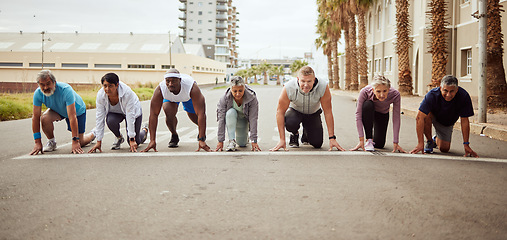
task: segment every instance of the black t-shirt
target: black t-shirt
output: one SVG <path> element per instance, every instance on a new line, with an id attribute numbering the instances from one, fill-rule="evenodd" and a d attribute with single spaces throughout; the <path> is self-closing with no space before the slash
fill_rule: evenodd
<path id="1" fill-rule="evenodd" d="M 460 87 L 458 87 L 458 91 L 455 96 L 451 101 L 446 101 L 443 97 L 441 93 L 440 86 L 429 91 L 426 95 L 419 108 L 420 111 L 426 114 L 433 113 L 433 114 L 438 122 L 445 126 L 451 126 L 455 124 L 459 117 L 469 117 L 474 115 L 471 99 L 467 91 Z"/>

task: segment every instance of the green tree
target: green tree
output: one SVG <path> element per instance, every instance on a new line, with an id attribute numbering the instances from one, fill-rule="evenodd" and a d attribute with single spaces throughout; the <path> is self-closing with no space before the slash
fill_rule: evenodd
<path id="1" fill-rule="evenodd" d="M 275 75 L 277 76 L 277 80 L 276 85 L 281 85 L 280 76 L 283 76 L 284 74 L 284 67 L 285 66 L 281 65 L 277 67 L 275 66 L 274 65 L 271 69 L 271 74 Z"/>
<path id="2" fill-rule="evenodd" d="M 259 65 L 259 69 L 264 75 L 264 85 L 267 85 L 268 83 L 268 74 L 272 66 L 272 65 L 268 63 L 265 61 Z"/>
<path id="3" fill-rule="evenodd" d="M 250 68 L 250 72 L 251 74 L 254 78 L 254 83 L 257 84 L 258 82 L 257 75 L 259 75 L 261 73 L 258 67 L 259 66 L 253 66 Z"/>
<path id="4" fill-rule="evenodd" d="M 305 66 L 309 64 L 305 61 L 307 60 L 298 60 L 300 59 L 296 60 L 290 65 L 290 69 L 292 74 L 297 73 L 299 70 L 300 69 Z"/>

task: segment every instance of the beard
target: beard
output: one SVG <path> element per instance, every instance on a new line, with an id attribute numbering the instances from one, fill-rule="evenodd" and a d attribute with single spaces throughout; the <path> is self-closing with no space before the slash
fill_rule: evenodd
<path id="1" fill-rule="evenodd" d="M 53 89 L 50 89 L 50 91 L 46 93 L 47 92 L 43 91 L 41 92 L 47 97 L 49 97 L 53 95 L 55 91 L 55 88 L 51 88 Z"/>

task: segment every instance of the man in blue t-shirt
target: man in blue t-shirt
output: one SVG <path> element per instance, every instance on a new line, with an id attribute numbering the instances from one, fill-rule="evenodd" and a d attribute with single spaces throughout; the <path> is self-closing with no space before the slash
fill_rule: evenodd
<path id="1" fill-rule="evenodd" d="M 471 99 L 466 90 L 458 86 L 458 81 L 454 76 L 448 75 L 441 80 L 441 86 L 433 89 L 427 93 L 420 106 L 416 119 L 416 128 L 418 140 L 418 145 L 410 153 L 417 153 L 421 151 L 425 153 L 433 153 L 433 148 L 438 147 L 441 152 L 448 152 L 450 148 L 453 126 L 460 117 L 465 156 L 479 157 L 471 148 L 469 140 L 470 128 L 469 117 L 474 115 Z M 432 124 L 436 131 L 436 136 L 432 138 Z M 426 136 L 427 141 L 424 147 L 424 136 Z"/>
<path id="2" fill-rule="evenodd" d="M 46 145 L 43 150 L 47 152 L 56 150 L 56 143 L 54 135 L 54 122 L 66 119 L 68 130 L 72 132 L 72 153 L 84 153 L 81 147 L 87 144 L 93 140 L 94 136 L 93 134 L 84 135 L 86 118 L 86 107 L 82 99 L 72 88 L 69 84 L 57 82 L 53 74 L 48 70 L 42 70 L 37 77 L 37 82 L 39 86 L 34 92 L 33 103 L 32 129 L 34 133 L 35 146 L 30 154 L 35 155 L 43 152 L 40 129 L 42 124 L 42 129 L 48 140 Z M 41 116 L 41 107 L 43 103 L 48 108 Z"/>

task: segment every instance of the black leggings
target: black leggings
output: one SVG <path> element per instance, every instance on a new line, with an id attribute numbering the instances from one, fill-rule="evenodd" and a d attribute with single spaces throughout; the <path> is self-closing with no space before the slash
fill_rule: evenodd
<path id="1" fill-rule="evenodd" d="M 106 120 L 108 127 L 113 133 L 116 137 L 120 137 L 120 123 L 127 117 L 123 114 L 115 113 L 110 111 L 107 115 Z M 142 119 L 142 115 L 141 115 L 135 119 L 135 129 L 136 135 L 135 139 L 137 144 L 141 144 L 145 134 L 146 134 L 145 131 L 140 131 L 141 129 Z M 126 121 L 125 120 L 125 125 L 127 125 Z M 127 135 L 128 137 L 128 133 L 127 131 Z"/>
<path id="2" fill-rule="evenodd" d="M 372 100 L 368 100 L 363 103 L 362 110 L 362 120 L 365 133 L 365 139 L 372 139 L 375 143 L 375 148 L 382 148 L 385 146 L 386 136 L 389 119 L 389 113 L 385 113 L 385 114 L 375 111 L 374 104 Z"/>
<path id="3" fill-rule="evenodd" d="M 297 135 L 301 122 L 303 126 L 303 130 L 307 137 L 310 144 L 315 148 L 320 148 L 323 143 L 323 130 L 322 123 L 320 115 L 323 112 L 320 108 L 316 113 L 310 114 L 304 114 L 297 111 L 290 107 L 285 114 L 285 126 L 288 132 L 290 132 Z"/>

